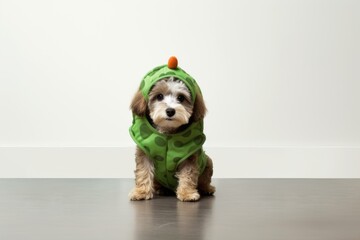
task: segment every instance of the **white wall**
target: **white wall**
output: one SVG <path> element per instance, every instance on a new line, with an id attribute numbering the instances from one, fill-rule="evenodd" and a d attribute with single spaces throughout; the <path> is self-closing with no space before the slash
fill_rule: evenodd
<path id="1" fill-rule="evenodd" d="M 274 148 L 278 153 L 265 155 L 270 165 L 283 152 L 293 148 L 305 150 L 311 148 L 319 149 L 324 155 L 306 154 L 308 160 L 317 159 L 322 161 L 319 166 L 327 167 L 329 153 L 335 148 L 339 151 L 339 156 L 333 161 L 352 172 L 355 166 L 345 161 L 349 159 L 355 164 L 360 158 L 360 2 L 344 0 L 332 1 L 228 1 L 87 1 L 83 0 L 55 1 L 0 1 L 0 147 L 0 159 L 3 173 L 8 173 L 12 176 L 50 176 L 15 172 L 20 168 L 10 164 L 8 148 L 47 147 L 121 147 L 128 149 L 134 145 L 127 133 L 131 115 L 128 106 L 132 96 L 144 74 L 153 67 L 165 63 L 170 55 L 177 55 L 180 65 L 196 79 L 201 87 L 209 109 L 205 124 L 207 138 L 206 147 L 216 155 L 215 163 L 223 173 L 218 177 L 225 177 L 230 165 L 242 161 L 239 167 L 250 170 L 245 175 L 240 173 L 231 176 L 262 176 L 256 169 L 250 167 L 253 156 L 247 149 Z M 284 161 L 297 164 L 298 151 L 290 151 Z M 299 167 L 305 177 L 317 177 L 320 170 L 307 175 L 305 170 L 310 166 L 306 163 Z M 62 176 L 74 176 L 88 166 L 79 163 L 78 170 L 69 175 L 65 169 Z M 237 149 L 233 154 L 224 156 L 220 154 L 228 146 Z M 278 169 L 273 168 L 275 172 L 287 174 L 290 170 L 285 167 Z M 128 160 L 123 163 L 126 168 L 132 169 L 134 161 Z M 338 176 L 330 168 L 327 176 Z M 243 152 L 242 159 L 238 158 L 236 151 Z M 108 165 L 110 170 L 114 165 L 109 163 L 98 163 Z M 352 155 L 346 152 L 351 147 Z M 360 176 L 360 169 L 354 176 Z"/>

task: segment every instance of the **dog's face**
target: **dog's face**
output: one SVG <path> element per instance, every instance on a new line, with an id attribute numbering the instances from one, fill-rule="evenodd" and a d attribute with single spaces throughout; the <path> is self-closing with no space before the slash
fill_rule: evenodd
<path id="1" fill-rule="evenodd" d="M 181 126 L 187 124 L 191 121 L 197 121 L 201 119 L 205 116 L 206 110 L 202 96 L 197 94 L 195 102 L 192 103 L 191 93 L 187 87 L 182 81 L 172 77 L 160 80 L 154 85 L 149 94 L 149 100 L 147 103 L 139 90 L 132 101 L 131 108 L 134 114 L 141 116 L 148 115 L 152 120 L 157 129 L 165 133 L 175 132 Z"/>
<path id="2" fill-rule="evenodd" d="M 191 99 L 191 95 L 189 90 L 183 82 L 170 77 L 170 78 L 161 80 L 156 83 L 150 92 L 148 105 L 149 111 L 149 115 L 153 121 L 156 126 L 162 128 L 168 128 L 175 129 L 183 125 L 188 123 L 193 111 L 193 105 Z"/>

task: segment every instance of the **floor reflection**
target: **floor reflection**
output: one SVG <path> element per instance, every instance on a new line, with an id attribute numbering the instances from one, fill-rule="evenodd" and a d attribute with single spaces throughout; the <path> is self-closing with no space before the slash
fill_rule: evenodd
<path id="1" fill-rule="evenodd" d="M 131 206 L 134 208 L 135 214 L 135 226 L 134 233 L 135 239 L 143 240 L 144 239 L 165 239 L 170 240 L 174 238 L 174 237 L 182 239 L 196 239 L 198 240 L 205 239 L 204 233 L 207 224 L 211 218 L 212 214 L 212 206 L 214 201 L 214 197 L 203 197 L 199 202 L 180 202 L 173 196 L 168 197 L 158 197 L 154 199 L 146 201 L 139 201 L 131 202 Z"/>

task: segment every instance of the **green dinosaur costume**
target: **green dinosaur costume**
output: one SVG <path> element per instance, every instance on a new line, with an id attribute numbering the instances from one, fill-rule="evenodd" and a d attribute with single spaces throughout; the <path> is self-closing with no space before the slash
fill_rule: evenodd
<path id="1" fill-rule="evenodd" d="M 206 165 L 206 156 L 202 148 L 206 138 L 203 132 L 203 121 L 192 122 L 185 130 L 175 134 L 163 134 L 158 132 L 151 124 L 147 118 L 133 115 L 133 123 L 130 129 L 130 134 L 137 145 L 150 159 L 154 161 L 155 171 L 155 179 L 165 187 L 175 191 L 178 184 L 178 180 L 175 176 L 176 171 L 179 164 L 195 153 L 199 153 L 198 162 L 198 168 L 201 175 Z M 148 95 L 155 83 L 160 80 L 172 76 L 184 82 L 190 91 L 193 103 L 195 100 L 196 94 L 201 92 L 195 80 L 183 70 L 178 68 L 176 63 L 176 67 L 169 68 L 167 64 L 155 68 L 144 76 L 140 86 L 141 91 L 147 102 L 148 100 Z"/>

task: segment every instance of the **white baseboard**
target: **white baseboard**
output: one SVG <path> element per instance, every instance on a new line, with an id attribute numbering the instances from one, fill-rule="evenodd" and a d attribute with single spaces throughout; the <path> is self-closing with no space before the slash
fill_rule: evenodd
<path id="1" fill-rule="evenodd" d="M 360 178 L 360 147 L 207 147 L 206 151 L 214 161 L 214 178 Z M 0 178 L 133 178 L 134 162 L 134 147 L 0 147 Z"/>

